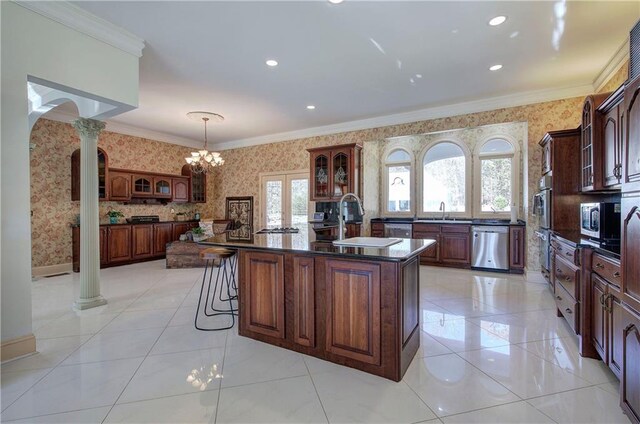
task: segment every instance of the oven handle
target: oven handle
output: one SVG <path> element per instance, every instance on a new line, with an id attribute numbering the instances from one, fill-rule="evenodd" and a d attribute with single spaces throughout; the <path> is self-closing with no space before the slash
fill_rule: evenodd
<path id="1" fill-rule="evenodd" d="M 548 240 L 546 234 L 543 233 L 538 231 L 535 231 L 535 235 L 540 239 L 544 241 Z"/>

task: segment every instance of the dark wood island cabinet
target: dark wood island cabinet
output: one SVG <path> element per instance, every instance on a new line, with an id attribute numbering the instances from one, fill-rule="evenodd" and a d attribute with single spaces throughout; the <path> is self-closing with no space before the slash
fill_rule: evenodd
<path id="1" fill-rule="evenodd" d="M 418 255 L 434 241 L 403 239 L 400 243 L 384 248 L 339 247 L 330 245 L 316 251 L 306 231 L 298 234 L 256 235 L 253 242 L 248 244 L 230 241 L 223 235 L 206 240 L 200 244 L 238 249 L 239 329 L 240 335 L 358 369 L 396 381 L 400 381 L 420 345 L 419 308 L 419 264 Z M 274 236 L 283 239 L 274 242 Z"/>

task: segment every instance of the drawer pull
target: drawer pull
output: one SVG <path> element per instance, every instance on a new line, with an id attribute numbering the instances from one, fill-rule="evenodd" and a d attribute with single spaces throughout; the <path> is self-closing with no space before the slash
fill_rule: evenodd
<path id="1" fill-rule="evenodd" d="M 556 296 L 556 298 L 558 301 L 562 301 L 562 298 L 560 296 Z"/>
<path id="2" fill-rule="evenodd" d="M 571 256 L 573 254 L 571 252 L 567 252 L 565 253 L 567 256 Z"/>
<path id="3" fill-rule="evenodd" d="M 599 298 L 600 304 L 604 307 L 605 307 L 604 294 L 601 294 Z"/>
<path id="4" fill-rule="evenodd" d="M 570 276 L 566 276 L 565 279 L 565 281 L 571 281 L 571 277 Z"/>
<path id="5" fill-rule="evenodd" d="M 556 272 L 559 274 L 562 274 L 562 270 L 560 268 L 556 268 Z"/>
<path id="6" fill-rule="evenodd" d="M 613 273 L 613 277 L 618 278 L 620 277 L 620 272 L 617 271 Z"/>
<path id="7" fill-rule="evenodd" d="M 599 269 L 604 269 L 604 266 L 600 263 L 596 263 L 595 267 Z"/>
<path id="8" fill-rule="evenodd" d="M 566 313 L 571 314 L 572 314 L 572 310 L 568 308 L 566 308 L 565 311 Z"/>
<path id="9" fill-rule="evenodd" d="M 557 246 L 557 250 L 561 252 L 562 251 L 562 247 L 561 246 Z"/>

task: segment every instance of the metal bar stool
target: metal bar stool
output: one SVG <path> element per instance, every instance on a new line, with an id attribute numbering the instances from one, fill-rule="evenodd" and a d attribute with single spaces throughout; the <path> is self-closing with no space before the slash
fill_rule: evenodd
<path id="1" fill-rule="evenodd" d="M 238 308 L 233 306 L 233 300 L 237 301 L 237 286 L 235 280 L 235 261 L 232 259 L 236 256 L 234 251 L 222 248 L 213 247 L 205 249 L 200 252 L 200 257 L 206 260 L 199 300 L 194 323 L 196 329 L 204 331 L 216 331 L 230 329 L 235 325 L 235 318 L 238 314 Z M 207 283 L 207 273 L 208 275 L 208 282 L 206 296 L 204 299 L 203 311 L 206 317 L 221 316 L 231 316 L 231 325 L 212 328 L 203 328 L 198 326 L 198 319 L 203 299 L 204 288 Z M 229 303 L 229 309 L 214 308 L 216 294 L 220 301 Z M 213 273 L 215 260 L 220 260 L 220 266 L 218 269 L 212 292 Z M 210 308 L 211 312 L 207 311 L 208 301 L 211 297 L 211 303 Z M 226 297 L 223 297 L 223 293 L 226 289 Z M 227 272 L 227 266 L 231 269 Z"/>

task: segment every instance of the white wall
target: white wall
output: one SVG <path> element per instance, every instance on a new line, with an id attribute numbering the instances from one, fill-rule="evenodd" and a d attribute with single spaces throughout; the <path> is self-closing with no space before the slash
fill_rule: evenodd
<path id="1" fill-rule="evenodd" d="M 138 92 L 139 58 L 135 56 L 62 25 L 12 2 L 2 1 L 0 5 L 1 33 L 1 116 L 0 169 L 1 197 L 0 213 L 1 219 L 0 233 L 1 241 L 0 259 L 1 277 L 1 337 L 3 341 L 32 333 L 31 318 L 31 264 L 29 168 L 29 132 L 27 96 L 27 77 L 31 76 L 92 95 L 135 107 L 138 102 Z"/>

